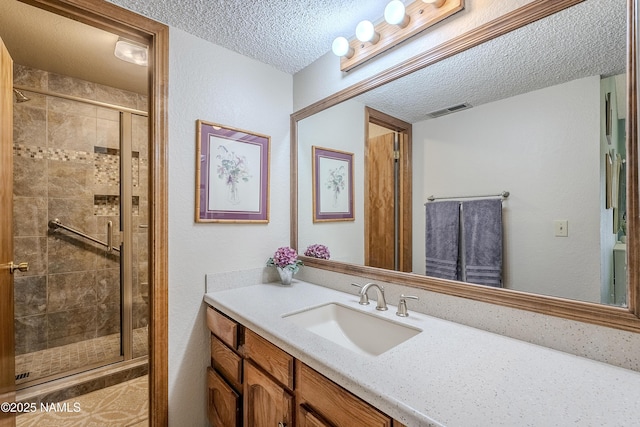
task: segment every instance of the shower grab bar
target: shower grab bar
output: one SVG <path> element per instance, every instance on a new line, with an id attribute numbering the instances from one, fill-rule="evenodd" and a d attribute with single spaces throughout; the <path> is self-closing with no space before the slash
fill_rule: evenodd
<path id="1" fill-rule="evenodd" d="M 475 195 L 451 197 L 434 197 L 433 195 L 428 197 L 427 200 L 431 202 L 435 200 L 446 199 L 470 198 L 479 198 L 496 197 L 500 197 L 504 199 L 508 198 L 510 194 L 508 191 L 504 191 L 499 194 L 483 195 Z"/>
<path id="2" fill-rule="evenodd" d="M 61 228 L 72 233 L 89 240 L 102 246 L 107 247 L 107 251 L 113 251 L 120 252 L 120 249 L 112 246 L 112 235 L 111 230 L 112 226 L 112 222 L 110 220 L 107 224 L 107 233 L 108 243 L 103 242 L 97 239 L 82 232 L 71 227 L 65 225 L 61 223 L 58 218 L 49 221 L 49 227 L 54 230 Z"/>

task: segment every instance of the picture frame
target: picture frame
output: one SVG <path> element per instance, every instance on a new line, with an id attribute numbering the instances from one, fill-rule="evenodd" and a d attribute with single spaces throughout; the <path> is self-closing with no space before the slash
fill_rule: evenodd
<path id="1" fill-rule="evenodd" d="M 269 223 L 269 190 L 270 136 L 197 119 L 196 156 L 196 195 L 195 222 Z"/>
<path id="2" fill-rule="evenodd" d="M 354 172 L 353 153 L 314 146 L 312 146 L 312 178 L 313 222 L 350 221 L 355 221 L 354 204 Z"/>

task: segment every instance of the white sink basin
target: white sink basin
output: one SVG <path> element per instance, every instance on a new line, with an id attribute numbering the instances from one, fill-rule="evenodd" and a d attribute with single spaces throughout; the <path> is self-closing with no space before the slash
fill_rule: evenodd
<path id="1" fill-rule="evenodd" d="M 330 303 L 324 305 L 281 316 L 294 322 L 298 325 L 320 336 L 357 353 L 377 356 L 418 334 L 422 330 L 373 315 L 336 303 Z"/>

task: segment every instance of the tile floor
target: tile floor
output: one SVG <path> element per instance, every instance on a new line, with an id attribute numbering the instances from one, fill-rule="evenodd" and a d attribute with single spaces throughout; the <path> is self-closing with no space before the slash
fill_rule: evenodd
<path id="1" fill-rule="evenodd" d="M 114 334 L 98 338 L 86 340 L 76 343 L 16 356 L 16 363 L 15 370 L 17 378 L 16 385 L 64 372 L 108 361 L 116 360 L 120 355 L 120 334 Z M 148 327 L 134 329 L 133 339 L 134 343 L 133 354 L 134 358 L 146 355 L 148 350 Z M 26 372 L 30 375 L 23 377 Z"/>
<path id="2" fill-rule="evenodd" d="M 35 411 L 19 415 L 16 419 L 16 427 L 73 427 L 77 426 L 88 427 L 139 427 L 148 426 L 148 412 L 149 408 L 148 395 L 148 376 L 141 377 L 64 401 L 56 405 L 58 411 L 46 410 L 38 406 Z"/>

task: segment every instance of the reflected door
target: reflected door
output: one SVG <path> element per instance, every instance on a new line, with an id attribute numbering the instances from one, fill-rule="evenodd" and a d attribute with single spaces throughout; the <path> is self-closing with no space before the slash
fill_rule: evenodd
<path id="1" fill-rule="evenodd" d="M 397 161 L 395 157 L 397 142 L 395 141 L 397 134 L 390 130 L 389 133 L 369 138 L 365 156 L 369 170 L 368 181 L 366 188 L 366 196 L 368 204 L 366 211 L 366 221 L 368 225 L 367 242 L 365 249 L 365 261 L 366 265 L 380 268 L 396 270 L 398 266 L 396 240 L 397 242 L 397 204 L 396 200 L 397 192 Z"/>
<path id="2" fill-rule="evenodd" d="M 405 122 L 367 107 L 366 112 L 367 129 L 365 144 L 365 181 L 364 185 L 365 249 L 365 265 L 380 268 L 408 272 L 412 270 L 412 250 L 411 167 L 411 124 Z"/>

